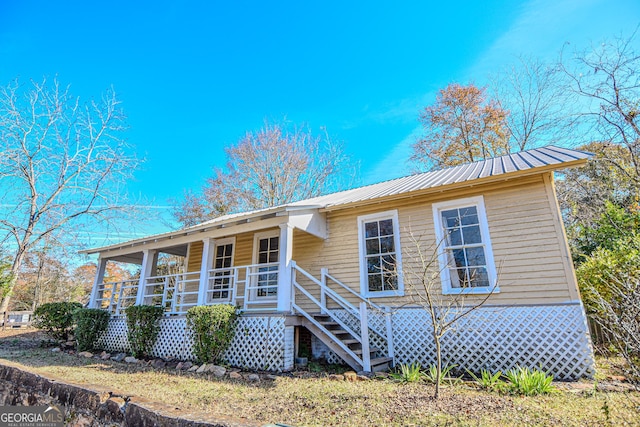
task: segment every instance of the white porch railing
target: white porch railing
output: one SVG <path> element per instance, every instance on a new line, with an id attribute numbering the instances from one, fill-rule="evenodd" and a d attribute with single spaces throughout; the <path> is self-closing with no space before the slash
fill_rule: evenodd
<path id="1" fill-rule="evenodd" d="M 198 271 L 160 276 L 153 276 L 145 279 L 143 304 L 163 307 L 167 314 L 185 314 L 189 308 L 197 305 L 198 301 L 200 274 Z"/>
<path id="2" fill-rule="evenodd" d="M 208 270 L 208 284 L 205 297 L 205 304 L 228 303 L 234 303 L 241 307 L 243 311 L 261 311 L 267 308 L 275 309 L 277 302 L 279 263 L 257 264 L 235 267 Z"/>
<path id="3" fill-rule="evenodd" d="M 107 282 L 98 284 L 95 303 L 95 307 L 104 309 L 117 316 L 122 315 L 126 308 L 135 304 L 137 296 L 138 283 L 138 279 L 111 282 Z"/>
<path id="4" fill-rule="evenodd" d="M 276 310 L 277 304 L 279 262 L 208 270 L 203 304 L 207 305 L 224 303 L 235 304 L 245 311 L 255 311 Z M 176 274 L 145 277 L 142 304 L 163 307 L 168 315 L 181 315 L 186 313 L 188 309 L 199 304 L 200 288 L 200 271 Z M 116 316 L 124 315 L 124 309 L 136 304 L 139 284 L 139 279 L 102 283 L 98 285 L 94 307 L 107 310 Z"/>

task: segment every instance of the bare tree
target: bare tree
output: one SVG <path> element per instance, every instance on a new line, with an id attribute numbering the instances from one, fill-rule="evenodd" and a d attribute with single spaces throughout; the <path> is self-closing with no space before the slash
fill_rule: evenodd
<path id="1" fill-rule="evenodd" d="M 411 302 L 424 310 L 430 319 L 429 327 L 435 346 L 436 368 L 436 374 L 434 398 L 438 399 L 442 374 L 442 340 L 446 335 L 455 330 L 456 324 L 463 318 L 469 315 L 484 305 L 497 287 L 497 280 L 489 285 L 489 291 L 482 295 L 471 295 L 468 291 L 473 290 L 475 278 L 469 276 L 459 282 L 460 292 L 445 295 L 443 290 L 442 281 L 443 273 L 445 269 L 460 267 L 452 257 L 447 256 L 448 261 L 446 265 L 442 265 L 439 257 L 448 236 L 446 236 L 444 241 L 436 242 L 424 236 L 418 236 L 409 231 L 410 245 L 403 250 L 403 266 L 401 274 Z"/>
<path id="2" fill-rule="evenodd" d="M 187 226 L 228 213 L 280 205 L 319 195 L 328 191 L 338 191 L 353 182 L 355 169 L 339 143 L 331 139 L 325 132 L 323 136 L 316 136 L 307 128 L 292 127 L 286 124 L 275 124 L 265 123 L 263 128 L 256 132 L 249 132 L 235 145 L 225 149 L 227 162 L 225 170 L 215 169 L 212 177 L 208 179 L 201 196 L 187 193 L 184 200 L 173 216 L 182 224 Z"/>
<path id="3" fill-rule="evenodd" d="M 596 141 L 606 144 L 614 144 L 624 148 L 628 154 L 629 164 L 621 163 L 615 159 L 611 159 L 611 164 L 618 168 L 621 174 L 626 174 L 637 195 L 640 184 L 640 75 L 640 53 L 636 51 L 637 32 L 627 39 L 621 37 L 606 42 L 587 51 L 578 53 L 571 59 L 561 61 L 560 66 L 570 81 L 572 90 L 579 98 L 581 129 L 589 135 L 591 141 Z"/>
<path id="4" fill-rule="evenodd" d="M 509 112 L 506 118 L 506 125 L 509 136 L 509 146 L 512 151 L 521 151 L 539 146 L 551 144 L 573 145 L 574 136 L 571 131 L 574 119 L 573 115 L 575 99 L 567 89 L 566 77 L 557 64 L 548 64 L 536 59 L 524 57 L 520 57 L 516 63 L 491 77 L 490 91 L 494 94 L 497 105 L 503 110 Z"/>
<path id="5" fill-rule="evenodd" d="M 414 145 L 410 159 L 420 171 L 462 164 L 509 153 L 507 120 L 508 112 L 504 110 L 492 99 L 487 99 L 485 87 L 480 88 L 472 84 L 465 86 L 454 83 L 439 91 L 435 103 L 425 108 L 420 117 L 425 133 Z"/>
<path id="6" fill-rule="evenodd" d="M 138 162 L 129 145 L 121 138 L 125 127 L 124 116 L 115 93 L 111 90 L 99 101 L 82 102 L 70 94 L 68 87 L 62 87 L 57 80 L 37 82 L 21 85 L 17 80 L 0 90 L 0 230 L 3 234 L 0 238 L 8 252 L 12 254 L 11 272 L 14 279 L 0 305 L 0 312 L 6 311 L 15 280 L 19 279 L 20 271 L 26 254 L 45 238 L 60 241 L 69 241 L 73 232 L 101 221 L 109 221 L 120 208 L 126 180 L 130 177 Z"/>

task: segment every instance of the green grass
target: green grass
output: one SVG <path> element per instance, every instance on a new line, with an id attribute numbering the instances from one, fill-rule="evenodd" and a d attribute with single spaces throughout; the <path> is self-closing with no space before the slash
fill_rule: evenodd
<path id="1" fill-rule="evenodd" d="M 204 414 L 208 417 L 242 417 L 249 421 L 260 423 L 276 422 L 297 426 L 459 426 L 521 426 L 526 425 L 571 426 L 640 425 L 640 392 L 616 393 L 587 392 L 579 393 L 560 391 L 552 395 L 528 396 L 502 394 L 479 389 L 472 383 L 458 383 L 442 385 L 441 399 L 433 401 L 433 385 L 422 382 L 404 384 L 390 380 L 374 380 L 354 382 L 329 380 L 327 373 L 308 373 L 307 377 L 283 375 L 274 380 L 265 379 L 258 383 L 251 383 L 241 380 L 219 379 L 193 374 L 111 362 L 80 358 L 62 353 L 53 353 L 36 345 L 29 348 L 0 338 L 0 358 L 41 375 L 104 390 L 107 384 L 109 389 L 123 395 L 134 396 L 167 405 L 168 411 L 192 414 Z"/>

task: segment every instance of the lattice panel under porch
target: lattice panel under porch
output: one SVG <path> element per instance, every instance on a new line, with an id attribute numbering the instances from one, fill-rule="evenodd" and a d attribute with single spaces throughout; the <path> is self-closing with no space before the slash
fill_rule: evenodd
<path id="1" fill-rule="evenodd" d="M 232 365 L 261 370 L 281 371 L 290 368 L 293 360 L 293 356 L 285 355 L 285 320 L 284 316 L 276 317 L 268 317 L 241 317 L 233 340 L 225 355 L 226 360 Z M 289 357 L 291 362 L 286 361 Z"/>
<path id="2" fill-rule="evenodd" d="M 285 328 L 283 316 L 271 317 L 241 316 L 238 320 L 236 334 L 223 358 L 231 365 L 251 369 L 260 369 L 276 371 L 287 370 L 293 368 L 293 327 Z M 182 360 L 195 360 L 192 351 L 192 340 L 186 326 L 186 319 L 182 317 L 162 318 L 160 322 L 161 329 L 152 353 L 153 357 L 174 358 Z M 100 341 L 101 347 L 113 352 L 119 351 L 128 352 L 127 331 L 126 320 L 119 318 L 115 318 L 110 321 L 106 334 Z"/>
<path id="3" fill-rule="evenodd" d="M 130 349 L 127 338 L 127 330 L 128 330 L 125 318 L 118 317 L 120 318 L 112 318 L 109 322 L 106 333 L 98 340 L 98 346 L 96 347 L 105 349 L 112 352 L 129 352 Z"/>
<path id="4" fill-rule="evenodd" d="M 459 369 L 479 370 L 485 368 L 495 372 L 499 370 L 504 371 L 517 366 L 539 367 L 553 374 L 556 379 L 572 379 L 594 376 L 593 354 L 583 309 L 578 303 L 570 305 L 503 307 L 483 307 L 458 322 L 453 330 L 441 340 L 443 359 L 449 364 L 457 364 Z M 418 362 L 425 367 L 435 363 L 434 345 L 430 329 L 430 320 L 424 309 L 401 309 L 394 312 L 393 321 L 395 356 L 395 364 Z M 340 360 L 334 353 L 327 360 L 333 364 Z"/>
<path id="5" fill-rule="evenodd" d="M 191 335 L 187 329 L 186 321 L 186 317 L 166 317 L 161 319 L 160 324 L 161 328 L 155 345 L 153 349 L 153 356 L 168 359 L 191 360 L 195 360 L 195 356 L 192 351 L 192 339 Z"/>

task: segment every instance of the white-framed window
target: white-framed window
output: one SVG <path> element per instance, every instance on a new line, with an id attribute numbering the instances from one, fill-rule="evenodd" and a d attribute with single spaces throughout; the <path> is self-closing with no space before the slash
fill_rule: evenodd
<path id="1" fill-rule="evenodd" d="M 402 296 L 404 289 L 401 272 L 401 251 L 398 215 L 397 211 L 393 210 L 358 217 L 359 250 L 360 260 L 361 292 L 365 297 Z"/>
<path id="2" fill-rule="evenodd" d="M 253 299 L 277 299 L 277 291 L 279 268 L 280 230 L 272 230 L 274 231 L 263 232 L 254 234 L 254 245 L 253 264 L 260 264 L 257 267 L 257 272 L 251 285 L 255 287 L 251 294 Z"/>
<path id="3" fill-rule="evenodd" d="M 481 293 L 498 292 L 497 279 L 483 196 L 472 197 L 433 204 L 433 212 L 442 282 L 443 293 L 447 294 L 466 293 Z"/>

